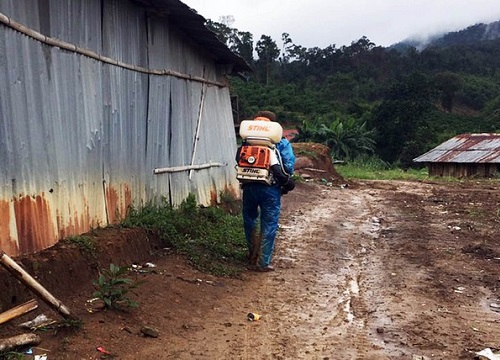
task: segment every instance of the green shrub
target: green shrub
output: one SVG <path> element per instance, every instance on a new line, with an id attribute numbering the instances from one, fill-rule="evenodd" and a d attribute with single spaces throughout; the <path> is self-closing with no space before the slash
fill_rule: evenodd
<path id="1" fill-rule="evenodd" d="M 106 307 L 109 308 L 121 309 L 125 307 L 136 307 L 139 305 L 126 296 L 131 288 L 136 287 L 132 280 L 122 276 L 128 271 L 127 267 L 120 267 L 111 263 L 109 269 L 101 271 L 97 280 L 92 283 L 97 289 L 92 295 L 104 301 Z"/>

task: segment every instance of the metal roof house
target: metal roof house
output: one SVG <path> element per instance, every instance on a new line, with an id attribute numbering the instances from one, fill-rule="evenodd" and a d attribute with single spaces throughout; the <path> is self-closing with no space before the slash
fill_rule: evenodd
<path id="1" fill-rule="evenodd" d="M 221 193 L 228 191 L 238 196 L 239 190 L 233 167 L 236 145 L 227 75 L 250 71 L 248 64 L 232 52 L 204 26 L 205 19 L 179 0 L 1 0 L 0 5 L 0 249 L 12 256 L 32 253 L 49 247 L 65 237 L 117 222 L 124 216 L 129 206 L 166 198 L 173 206 L 180 203 L 192 192 L 201 205 L 219 201 Z"/>
<path id="2" fill-rule="evenodd" d="M 448 176 L 460 178 L 467 177 L 496 177 L 500 176 L 500 134 L 490 133 L 483 133 L 479 134 L 465 134 L 459 135 L 443 143 L 426 153 L 414 159 L 413 162 L 428 163 L 429 175 L 434 176 Z"/>

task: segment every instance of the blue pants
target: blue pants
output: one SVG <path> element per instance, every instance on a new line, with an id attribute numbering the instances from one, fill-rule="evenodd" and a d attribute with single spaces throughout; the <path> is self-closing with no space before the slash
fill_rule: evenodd
<path id="1" fill-rule="evenodd" d="M 260 212 L 260 232 L 262 237 L 261 252 L 258 264 L 262 267 L 267 267 L 270 263 L 272 258 L 280 213 L 281 201 L 281 191 L 279 186 L 269 186 L 265 184 L 257 183 L 249 183 L 244 185 L 243 190 L 243 210 L 242 210 L 246 240 L 251 255 L 253 251 L 252 235 L 256 230 L 257 221 Z"/>

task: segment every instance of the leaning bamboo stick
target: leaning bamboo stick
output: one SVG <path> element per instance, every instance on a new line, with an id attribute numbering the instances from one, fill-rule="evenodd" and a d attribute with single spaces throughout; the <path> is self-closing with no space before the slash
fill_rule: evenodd
<path id="1" fill-rule="evenodd" d="M 31 345 L 36 345 L 40 344 L 41 340 L 40 336 L 36 334 L 22 334 L 16 336 L 4 339 L 0 339 L 0 352 L 5 352 L 10 351 L 22 346 Z"/>
<path id="2" fill-rule="evenodd" d="M 38 306 L 37 300 L 33 299 L 23 304 L 21 304 L 13 308 L 2 313 L 0 313 L 0 324 L 7 322 L 13 319 L 29 312 L 36 309 Z"/>
<path id="3" fill-rule="evenodd" d="M 61 302 L 57 299 L 23 269 L 12 259 L 0 249 L 0 265 L 4 266 L 11 273 L 28 287 L 36 294 L 42 298 L 46 303 L 56 311 L 65 318 L 70 318 L 72 317 L 68 308 Z"/>

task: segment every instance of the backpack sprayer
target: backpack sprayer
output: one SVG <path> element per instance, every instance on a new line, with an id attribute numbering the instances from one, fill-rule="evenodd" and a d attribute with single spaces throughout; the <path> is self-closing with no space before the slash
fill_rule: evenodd
<path id="1" fill-rule="evenodd" d="M 280 124 L 276 122 L 255 120 L 243 120 L 240 125 L 240 135 L 243 140 L 243 145 L 238 149 L 236 157 L 237 165 L 236 164 L 237 178 L 241 183 L 254 182 L 261 182 L 270 185 L 277 183 L 283 183 L 287 181 L 289 176 L 283 167 L 281 156 L 275 144 L 279 142 L 282 138 L 283 130 Z"/>

